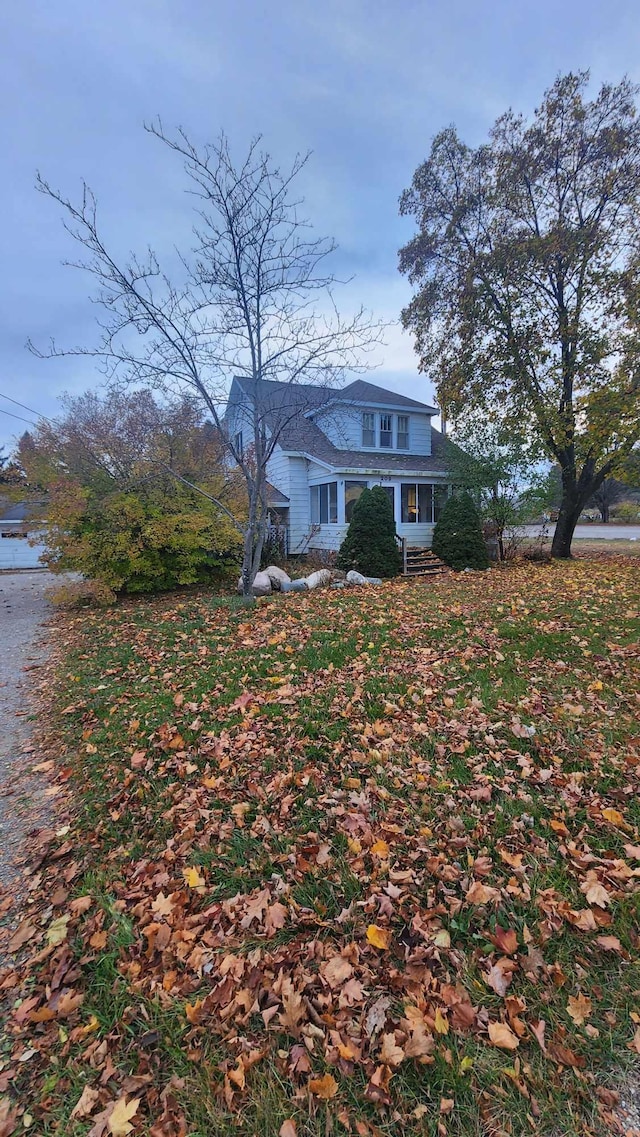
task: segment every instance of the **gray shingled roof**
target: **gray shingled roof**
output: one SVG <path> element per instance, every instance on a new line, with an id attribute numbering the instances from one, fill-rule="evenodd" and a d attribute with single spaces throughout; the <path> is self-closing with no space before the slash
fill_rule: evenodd
<path id="1" fill-rule="evenodd" d="M 443 456 L 443 442 L 441 434 L 432 427 L 432 456 L 345 450 L 335 446 L 311 418 L 307 417 L 308 411 L 339 402 L 376 403 L 380 405 L 412 407 L 435 414 L 437 409 L 362 380 L 356 380 L 345 388 L 334 390 L 319 386 L 263 381 L 262 405 L 265 421 L 279 430 L 279 444 L 283 450 L 307 454 L 336 468 L 390 470 L 404 471 L 408 469 L 441 472 L 447 471 Z M 235 380 L 250 397 L 254 389 L 254 380 L 238 376 Z"/>
<path id="2" fill-rule="evenodd" d="M 266 486 L 268 504 L 274 506 L 289 504 L 290 499 L 270 483 L 267 481 Z"/>
<path id="3" fill-rule="evenodd" d="M 304 406 L 305 411 L 339 402 L 411 407 L 434 414 L 438 413 L 437 408 L 361 379 L 357 379 L 342 389 L 310 384 L 296 384 L 267 380 L 262 380 L 262 400 L 268 411 L 271 406 L 274 411 L 285 407 Z M 253 396 L 256 381 L 249 377 L 236 376 L 234 382 L 238 383 L 248 395 Z"/>
<path id="4" fill-rule="evenodd" d="M 342 401 L 357 402 L 393 406 L 405 406 L 428 411 L 432 413 L 437 413 L 437 408 L 358 378 L 346 387 L 333 392 L 333 401 Z"/>
<path id="5" fill-rule="evenodd" d="M 8 505 L 4 508 L 0 507 L 0 521 L 4 522 L 13 521 L 26 521 L 33 517 L 38 510 L 44 503 L 40 501 L 35 502 L 19 502 Z"/>

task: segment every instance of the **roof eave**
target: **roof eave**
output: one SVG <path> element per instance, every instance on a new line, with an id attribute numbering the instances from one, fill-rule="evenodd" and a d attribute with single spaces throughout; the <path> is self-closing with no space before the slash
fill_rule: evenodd
<path id="1" fill-rule="evenodd" d="M 420 413 L 433 417 L 440 413 L 439 408 L 425 404 L 404 404 L 380 403 L 369 400 L 351 399 L 335 399 L 304 412 L 304 417 L 310 419 L 336 406 L 369 407 L 379 410 L 390 411 L 403 414 Z"/>

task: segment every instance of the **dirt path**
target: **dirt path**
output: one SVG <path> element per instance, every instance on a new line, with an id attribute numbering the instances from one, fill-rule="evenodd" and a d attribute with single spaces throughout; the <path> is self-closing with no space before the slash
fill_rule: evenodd
<path id="1" fill-rule="evenodd" d="M 51 820 L 50 799 L 47 794 L 47 780 L 28 772 L 33 763 L 33 720 L 35 713 L 35 690 L 49 652 L 46 619 L 52 610 L 44 594 L 54 579 L 48 572 L 0 573 L 0 903 L 0 911 L 9 905 L 9 898 L 22 892 L 21 868 L 30 838 Z"/>

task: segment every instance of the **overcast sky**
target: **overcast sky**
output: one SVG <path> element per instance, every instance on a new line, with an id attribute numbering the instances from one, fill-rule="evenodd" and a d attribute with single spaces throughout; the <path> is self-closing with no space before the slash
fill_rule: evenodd
<path id="1" fill-rule="evenodd" d="M 334 236 L 341 247 L 336 267 L 357 276 L 342 307 L 361 301 L 383 318 L 396 321 L 410 290 L 397 271 L 397 252 L 412 230 L 398 215 L 398 197 L 439 129 L 453 122 L 471 145 L 483 141 L 493 120 L 509 106 L 529 114 L 558 73 L 590 68 L 594 85 L 628 76 L 640 81 L 640 5 L 637 0 L 347 0 L 269 0 L 20 0 L 2 5 L 0 16 L 0 95 L 4 175 L 0 181 L 2 261 L 0 312 L 0 392 L 47 414 L 56 414 L 57 398 L 64 390 L 80 392 L 103 381 L 89 361 L 36 359 L 24 349 L 27 336 L 43 346 L 52 335 L 63 345 L 94 344 L 96 311 L 88 300 L 90 280 L 60 263 L 73 252 L 54 204 L 33 190 L 35 170 L 73 197 L 84 177 L 98 196 L 102 225 L 120 254 L 152 244 L 161 256 L 189 237 L 190 218 L 181 168 L 141 124 L 159 114 L 168 128 L 181 123 L 199 142 L 214 138 L 223 127 L 239 154 L 258 131 L 272 155 L 285 165 L 299 151 L 314 151 L 303 180 L 308 213 L 319 233 Z M 394 327 L 369 379 L 426 401 L 434 399 L 428 380 L 417 372 L 411 339 Z M 0 443 L 9 441 L 27 425 L 0 412 Z M 0 409 L 29 417 L 27 412 L 0 398 Z"/>

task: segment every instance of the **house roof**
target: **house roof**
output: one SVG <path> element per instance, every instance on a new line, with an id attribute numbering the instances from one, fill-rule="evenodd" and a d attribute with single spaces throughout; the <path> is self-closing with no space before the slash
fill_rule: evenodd
<path id="1" fill-rule="evenodd" d="M 309 411 L 337 403 L 358 403 L 381 406 L 412 408 L 432 414 L 438 414 L 438 408 L 358 378 L 344 388 L 331 388 L 321 385 L 288 383 L 268 380 L 262 380 L 262 400 L 267 409 L 279 410 L 284 407 L 295 406 L 304 411 Z M 236 376 L 234 381 L 248 394 L 253 397 L 256 382 L 252 377 Z"/>
<path id="2" fill-rule="evenodd" d="M 347 386 L 336 391 L 333 401 L 359 402 L 382 406 L 404 406 L 428 412 L 434 414 L 439 413 L 437 408 L 366 381 L 359 378 Z"/>
<path id="3" fill-rule="evenodd" d="M 266 486 L 268 504 L 273 506 L 282 505 L 288 505 L 290 499 L 270 483 L 267 481 Z"/>
<path id="4" fill-rule="evenodd" d="M 22 501 L 4 507 L 0 506 L 0 522 L 17 521 L 25 521 L 33 517 L 40 506 L 44 504 L 42 501 L 34 502 L 28 502 Z"/>
<path id="5" fill-rule="evenodd" d="M 430 472 L 447 472 L 447 465 L 444 458 L 444 439 L 441 433 L 432 427 L 432 455 L 405 454 L 389 451 L 364 451 L 337 449 L 316 426 L 318 441 L 315 435 L 313 445 L 295 447 L 337 469 L 395 471 L 400 473 L 408 470 Z M 286 451 L 288 448 L 281 439 L 281 445 Z"/>
<path id="6" fill-rule="evenodd" d="M 362 380 L 357 380 L 338 391 L 321 386 L 263 381 L 263 391 L 261 396 L 262 412 L 268 425 L 278 430 L 278 442 L 282 450 L 306 454 L 335 468 L 365 469 L 445 471 L 442 435 L 432 427 L 432 455 L 422 455 L 372 452 L 340 449 L 334 445 L 307 413 L 341 402 L 413 407 L 431 414 L 437 413 L 435 408 Z M 252 396 L 256 385 L 251 378 L 237 377 L 235 381 L 248 395 Z"/>

